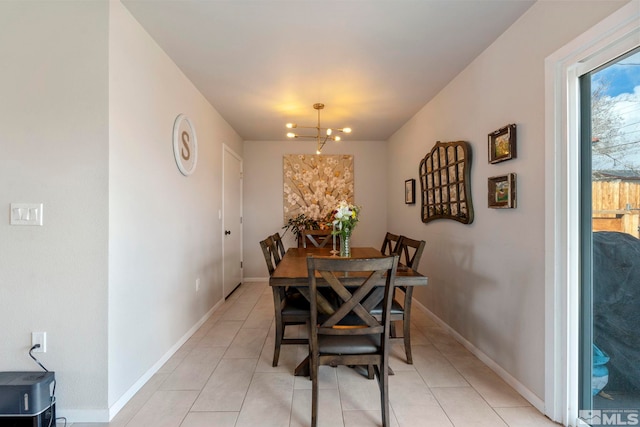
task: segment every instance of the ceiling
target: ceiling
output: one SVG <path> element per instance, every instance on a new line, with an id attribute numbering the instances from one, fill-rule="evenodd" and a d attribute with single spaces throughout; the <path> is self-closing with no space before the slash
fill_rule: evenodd
<path id="1" fill-rule="evenodd" d="M 224 118 L 246 140 L 286 140 L 285 122 L 294 122 L 300 125 L 316 126 L 318 112 L 311 107 L 318 102 L 326 104 L 321 114 L 322 127 L 351 127 L 354 132 L 343 140 L 386 140 L 403 125 L 530 7 L 535 1 L 512 0 L 122 0 L 123 4 Z"/>

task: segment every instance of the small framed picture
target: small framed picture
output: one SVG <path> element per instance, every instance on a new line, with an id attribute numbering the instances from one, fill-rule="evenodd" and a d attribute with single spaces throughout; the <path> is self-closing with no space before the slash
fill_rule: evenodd
<path id="1" fill-rule="evenodd" d="M 506 175 L 492 177 L 488 178 L 488 208 L 516 208 L 516 173 L 510 173 Z"/>
<path id="2" fill-rule="evenodd" d="M 488 155 L 489 163 L 493 164 L 512 159 L 517 158 L 516 143 L 516 124 L 510 124 L 493 132 L 488 135 Z"/>
<path id="3" fill-rule="evenodd" d="M 405 181 L 405 204 L 415 204 L 415 179 L 409 179 Z"/>

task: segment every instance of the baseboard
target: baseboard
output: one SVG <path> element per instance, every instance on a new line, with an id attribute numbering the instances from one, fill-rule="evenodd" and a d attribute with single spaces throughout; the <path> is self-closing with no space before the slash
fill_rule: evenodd
<path id="1" fill-rule="evenodd" d="M 414 298 L 412 303 L 414 307 L 417 307 L 426 314 L 441 327 L 451 334 L 454 338 L 492 370 L 509 385 L 513 388 L 536 408 L 539 412 L 544 413 L 545 409 L 544 401 L 541 399 L 493 360 L 461 335 L 441 319 Z"/>
<path id="2" fill-rule="evenodd" d="M 66 424 L 63 425 L 69 425 L 73 423 L 88 422 L 108 422 L 109 418 L 109 410 L 105 409 L 85 410 L 65 410 L 59 413 L 56 407 L 56 417 L 59 418 L 63 417 L 66 418 Z M 56 425 L 61 425 L 59 421 Z"/>
<path id="3" fill-rule="evenodd" d="M 252 277 L 248 278 L 244 277 L 243 279 L 243 283 L 254 282 L 267 282 L 269 281 L 269 277 Z"/>
<path id="4" fill-rule="evenodd" d="M 129 401 L 146 383 L 177 351 L 212 315 L 225 301 L 221 300 L 215 305 L 186 333 L 181 337 L 179 341 L 175 344 L 137 381 L 110 407 L 106 416 L 100 419 L 92 417 L 90 421 L 85 421 L 89 418 L 82 418 L 83 422 L 107 422 L 112 420 L 115 416 Z M 68 421 L 74 422 L 72 419 Z M 76 420 L 75 422 L 81 422 Z"/>

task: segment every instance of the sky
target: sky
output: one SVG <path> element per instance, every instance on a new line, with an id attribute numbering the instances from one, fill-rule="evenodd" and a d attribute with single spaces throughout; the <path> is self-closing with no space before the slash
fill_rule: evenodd
<path id="1" fill-rule="evenodd" d="M 609 159 L 598 159 L 594 156 L 594 169 L 632 169 L 640 171 L 640 50 L 634 54 L 621 60 L 617 60 L 611 65 L 593 74 L 592 79 L 594 87 L 600 81 L 608 82 L 608 87 L 606 93 L 614 102 L 612 112 L 621 118 L 622 123 L 619 129 L 620 135 L 620 144 L 627 148 L 623 155 L 617 156 L 615 160 Z"/>
<path id="2" fill-rule="evenodd" d="M 624 93 L 634 93 L 634 88 L 640 85 L 640 52 L 637 53 L 619 61 L 597 73 L 597 77 L 609 82 L 610 84 L 607 95 L 614 97 Z"/>

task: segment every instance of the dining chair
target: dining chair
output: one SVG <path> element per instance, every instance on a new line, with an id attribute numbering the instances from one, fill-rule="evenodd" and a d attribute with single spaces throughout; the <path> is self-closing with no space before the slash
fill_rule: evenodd
<path id="1" fill-rule="evenodd" d="M 307 324 L 310 314 L 308 301 L 300 294 L 281 287 L 272 287 L 274 303 L 275 325 L 275 333 L 274 354 L 272 364 L 273 368 L 278 365 L 280 350 L 281 345 L 297 344 L 296 345 L 309 343 L 307 338 L 284 338 L 286 326 Z M 277 243 L 272 236 L 269 236 L 260 243 L 270 276 L 272 275 L 282 258 L 281 258 Z"/>
<path id="2" fill-rule="evenodd" d="M 332 229 L 311 229 L 302 231 L 301 239 L 302 239 L 300 247 L 304 247 L 305 248 L 311 245 L 310 247 L 328 247 L 332 245 L 333 240 Z"/>
<path id="3" fill-rule="evenodd" d="M 396 249 L 397 249 L 400 236 L 398 235 L 387 232 L 384 239 L 382 244 L 381 251 L 384 255 L 390 255 L 396 253 Z"/>
<path id="4" fill-rule="evenodd" d="M 388 382 L 389 368 L 389 346 L 390 312 L 398 262 L 398 254 L 389 257 L 379 258 L 361 258 L 307 257 L 307 263 L 311 309 L 309 325 L 309 351 L 310 375 L 312 382 L 312 427 L 316 427 L 318 419 L 318 371 L 320 365 L 372 365 L 379 385 L 383 427 L 389 427 L 389 386 Z M 317 296 L 319 282 L 337 294 L 334 314 L 318 314 Z M 382 318 L 378 319 L 370 314 L 365 307 L 371 304 L 367 299 L 376 294 L 373 289 L 384 285 Z M 351 279 L 364 272 L 363 280 L 359 284 L 345 283 L 345 277 Z"/>
<path id="5" fill-rule="evenodd" d="M 402 321 L 403 327 L 403 337 L 398 337 L 394 322 L 392 324 L 390 333 L 393 340 L 403 340 L 405 349 L 406 360 L 407 364 L 413 364 L 411 345 L 411 315 L 413 287 L 399 286 L 395 288 L 405 294 L 402 305 L 394 294 L 390 315 L 392 322 Z M 418 241 L 401 235 L 396 246 L 395 251 L 400 257 L 400 263 L 413 270 L 417 271 L 426 242 L 423 240 Z M 379 305 L 371 311 L 377 318 L 381 318 L 382 314 L 382 306 Z"/>
<path id="6" fill-rule="evenodd" d="M 263 253 L 269 274 L 270 277 L 281 260 L 281 257 L 278 252 L 276 244 L 272 236 L 269 236 L 265 239 L 259 242 Z"/>
<path id="7" fill-rule="evenodd" d="M 278 250 L 281 259 L 282 258 L 283 258 L 286 252 L 283 242 L 279 233 L 280 232 L 277 232 L 271 236 Z"/>

